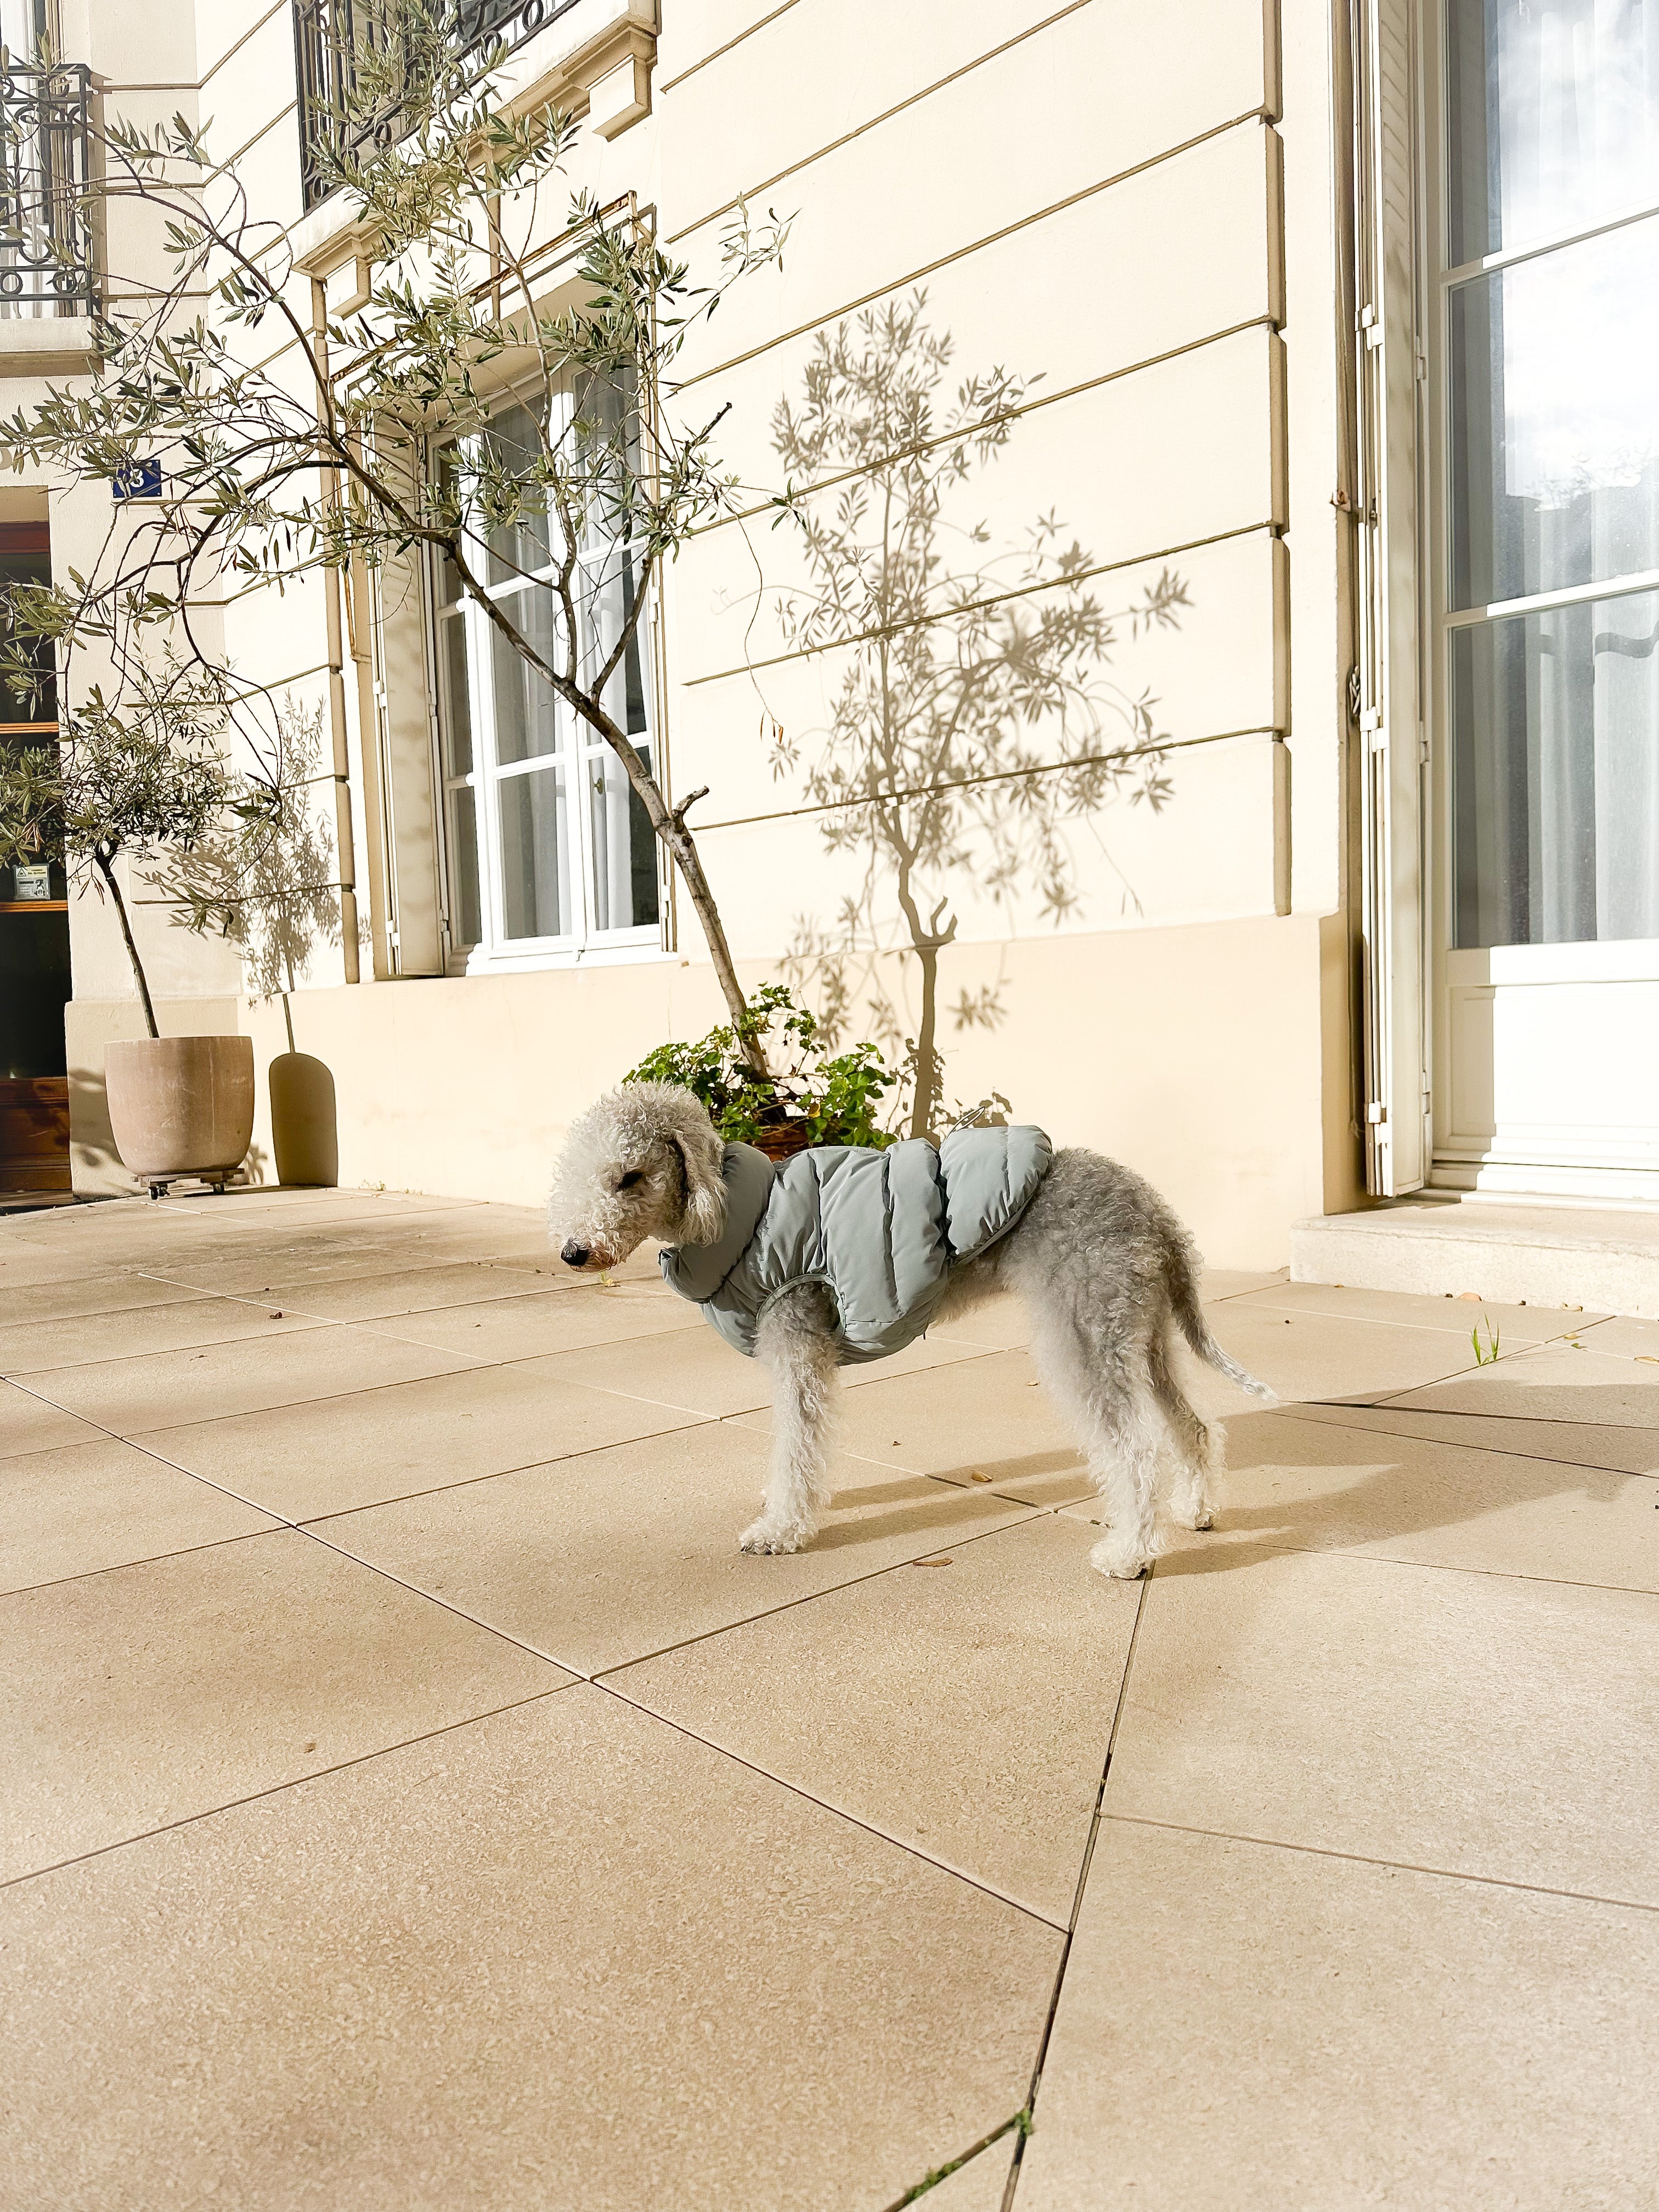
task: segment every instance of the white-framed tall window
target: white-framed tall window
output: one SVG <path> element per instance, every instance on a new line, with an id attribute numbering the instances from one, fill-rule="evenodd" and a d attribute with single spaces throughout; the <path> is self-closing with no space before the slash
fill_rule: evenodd
<path id="1" fill-rule="evenodd" d="M 615 750 L 544 679 L 473 597 L 462 595 L 453 565 L 440 559 L 431 575 L 451 969 L 472 972 L 659 949 L 665 902 L 659 843 Z M 482 530 L 488 595 L 539 654 L 556 665 L 568 648 L 555 578 L 561 548 L 557 523 L 532 513 Z M 574 585 L 580 668 L 600 669 L 614 650 L 639 578 L 634 551 L 595 498 L 582 516 Z M 647 605 L 604 690 L 603 707 L 654 773 L 659 748 L 653 724 Z M 500 453 L 531 462 L 541 441 L 527 405 L 501 406 L 487 433 Z M 585 394 L 580 410 L 612 434 L 627 397 L 612 391 Z M 434 464 L 465 477 L 465 445 L 439 448 Z M 567 431 L 576 412 L 565 398 Z"/>
<path id="2" fill-rule="evenodd" d="M 1437 605 L 1450 732 L 1450 945 L 1461 949 L 1659 938 L 1659 0 L 1443 0 L 1444 162 L 1439 283 L 1443 374 L 1444 578 Z"/>

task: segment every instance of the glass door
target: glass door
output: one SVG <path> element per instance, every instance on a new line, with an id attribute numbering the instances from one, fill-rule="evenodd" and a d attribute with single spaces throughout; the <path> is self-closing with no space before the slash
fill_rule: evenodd
<path id="1" fill-rule="evenodd" d="M 1440 32 L 1439 270 L 1429 353 L 1437 389 L 1436 707 L 1439 898 L 1434 1182 L 1470 1190 L 1659 1202 L 1659 0 L 1447 0 Z"/>

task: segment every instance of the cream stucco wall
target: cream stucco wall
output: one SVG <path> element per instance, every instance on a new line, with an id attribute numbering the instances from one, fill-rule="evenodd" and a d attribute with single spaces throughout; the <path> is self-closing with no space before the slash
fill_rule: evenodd
<path id="1" fill-rule="evenodd" d="M 1129 0 L 921 0 L 901 12 L 854 0 L 662 0 L 648 113 L 610 139 L 583 131 L 574 174 L 605 200 L 632 190 L 677 252 L 707 269 L 738 196 L 793 217 L 786 264 L 738 288 L 688 360 L 687 414 L 726 407 L 721 447 L 755 511 L 702 534 L 665 578 L 661 603 L 662 727 L 674 790 L 706 783 L 702 848 L 746 975 L 770 975 L 805 923 L 823 925 L 859 879 L 805 784 L 849 652 L 799 653 L 777 624 L 777 598 L 804 580 L 799 538 L 763 509 L 782 472 L 771 428 L 779 399 L 797 397 L 817 333 L 924 289 L 927 319 L 954 343 L 950 380 L 1003 365 L 1030 386 L 995 462 L 945 493 L 942 519 L 996 557 L 1051 512 L 1087 555 L 1103 605 L 1123 605 L 1166 567 L 1188 591 L 1177 628 L 1118 639 L 1112 673 L 1156 700 L 1170 791 L 1158 811 L 1121 798 L 1061 826 L 1076 896 L 1059 927 L 1018 877 L 993 898 L 972 845 L 936 886 L 958 925 L 940 973 L 948 1090 L 966 1099 L 995 1088 L 1064 1141 L 1101 1145 L 1158 1181 L 1223 1265 L 1281 1261 L 1292 1218 L 1352 1198 L 1343 695 L 1348 654 L 1342 530 L 1330 15 L 1310 0 L 1197 0 L 1176 9 Z M 404 599 L 376 660 L 362 584 L 344 599 L 338 687 L 370 945 L 356 986 L 326 944 L 287 1007 L 238 1002 L 228 954 L 150 918 L 168 1029 L 246 1027 L 264 1066 L 289 1041 L 326 1063 L 337 1085 L 341 1180 L 534 1200 L 569 1115 L 664 1035 L 696 1033 L 720 1011 L 696 927 L 683 919 L 673 952 L 527 974 L 437 976 L 427 696 L 417 614 Z M 248 0 L 198 5 L 192 57 L 177 59 L 252 198 L 326 274 L 328 213 L 301 220 L 290 19 Z M 99 915 L 76 915 L 70 1039 L 82 1184 L 111 1182 L 96 1107 L 103 1039 L 133 1030 L 137 1010 Z M 330 704 L 325 589 L 321 582 L 225 613 L 226 649 L 307 701 Z M 868 980 L 900 1024 L 915 1018 L 915 963 L 885 957 Z M 584 0 L 544 37 L 568 43 L 621 14 L 620 0 Z M 949 1015 L 990 992 L 1000 1012 L 990 1029 Z M 87 488 L 53 511 L 69 544 Z M 274 1145 L 264 1104 L 255 1164 L 270 1174 Z M 1056 734 L 1039 720 L 1026 738 L 1040 763 Z M 795 755 L 775 773 L 765 729 Z M 398 901 L 416 921 L 392 943 Z"/>
<path id="2" fill-rule="evenodd" d="M 1042 1121 L 1061 1143 L 1089 1145 L 1135 1164 L 1197 1228 L 1206 1258 L 1222 1267 L 1278 1265 L 1285 1222 L 1319 1209 L 1319 922 L 1271 916 L 1249 924 L 1210 925 L 971 949 L 963 968 L 975 982 L 998 969 L 1023 1010 L 1018 1054 L 983 1032 L 954 1058 L 953 1074 L 964 1092 L 1003 1088 L 1018 1118 Z M 323 1063 L 336 1082 L 339 1181 L 538 1205 L 561 1129 L 593 1092 L 667 1034 L 697 1034 L 720 1017 L 709 967 L 666 960 L 610 970 L 556 971 L 521 977 L 434 978 L 294 996 L 291 1042 L 282 1004 L 173 1000 L 157 1006 L 164 1033 L 239 1027 L 254 1036 L 261 1103 L 252 1163 L 258 1177 L 271 1180 L 278 1139 L 271 1127 L 268 1071 L 273 1057 L 295 1050 Z M 85 1188 L 131 1188 L 112 1153 L 97 1073 L 109 1038 L 143 1033 L 131 1006 L 76 1001 L 69 1011 L 70 1056 Z M 769 971 L 757 964 L 744 971 L 751 985 Z"/>

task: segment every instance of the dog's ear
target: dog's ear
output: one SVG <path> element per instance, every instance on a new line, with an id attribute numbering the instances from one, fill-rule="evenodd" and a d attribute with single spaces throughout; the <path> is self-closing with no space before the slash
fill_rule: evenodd
<path id="1" fill-rule="evenodd" d="M 701 1127 L 690 1123 L 668 1139 L 678 1154 L 684 1172 L 686 1194 L 678 1241 L 693 1244 L 715 1243 L 725 1229 L 726 1215 L 726 1193 L 723 1173 L 724 1145 L 706 1118 L 700 1116 Z"/>

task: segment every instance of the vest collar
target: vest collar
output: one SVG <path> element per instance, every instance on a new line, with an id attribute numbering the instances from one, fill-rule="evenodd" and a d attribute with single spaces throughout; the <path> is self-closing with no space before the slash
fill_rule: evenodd
<path id="1" fill-rule="evenodd" d="M 727 1200 L 726 1225 L 720 1237 L 713 1244 L 690 1244 L 662 1249 L 658 1255 L 662 1273 L 672 1287 L 687 1299 L 702 1305 L 713 1297 L 741 1258 L 753 1237 L 769 1199 L 775 1172 L 771 1162 L 760 1151 L 746 1144 L 736 1142 L 726 1145 L 722 1166 Z"/>

